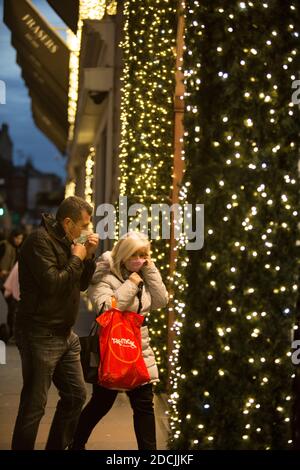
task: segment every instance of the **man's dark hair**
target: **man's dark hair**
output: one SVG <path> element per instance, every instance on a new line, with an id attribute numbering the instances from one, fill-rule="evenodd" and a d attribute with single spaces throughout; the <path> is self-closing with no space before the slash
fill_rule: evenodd
<path id="1" fill-rule="evenodd" d="M 76 222 L 80 220 L 82 216 L 82 211 L 86 211 L 90 215 L 92 215 L 93 209 L 90 204 L 83 199 L 76 196 L 72 196 L 65 199 L 60 205 L 57 211 L 56 218 L 59 222 L 63 222 L 64 218 L 69 218 Z"/>

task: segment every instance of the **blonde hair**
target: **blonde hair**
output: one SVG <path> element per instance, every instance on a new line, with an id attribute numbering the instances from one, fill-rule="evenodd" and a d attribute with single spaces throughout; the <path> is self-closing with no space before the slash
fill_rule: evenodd
<path id="1" fill-rule="evenodd" d="M 150 253 L 150 242 L 148 238 L 144 233 L 131 231 L 122 236 L 114 246 L 111 254 L 113 263 L 112 272 L 122 280 L 124 281 L 122 274 L 121 269 L 122 264 L 128 260 L 135 252 L 142 249 L 149 255 Z"/>

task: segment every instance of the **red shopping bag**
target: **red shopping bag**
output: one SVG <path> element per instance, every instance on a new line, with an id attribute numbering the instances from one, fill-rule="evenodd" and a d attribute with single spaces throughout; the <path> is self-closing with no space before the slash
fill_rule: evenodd
<path id="1" fill-rule="evenodd" d="M 144 318 L 143 316 L 135 312 L 125 311 L 123 312 L 115 308 L 106 311 L 96 319 L 101 327 L 99 338 L 100 348 L 100 362 L 98 372 L 99 384 L 107 388 L 119 390 L 129 390 L 146 383 L 150 381 L 150 376 L 142 355 L 141 340 L 141 328 Z"/>

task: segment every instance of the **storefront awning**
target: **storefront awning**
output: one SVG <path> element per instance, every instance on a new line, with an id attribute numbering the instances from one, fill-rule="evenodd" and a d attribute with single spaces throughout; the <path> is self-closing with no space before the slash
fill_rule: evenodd
<path id="1" fill-rule="evenodd" d="M 36 124 L 57 147 L 61 152 L 65 154 L 68 134 L 68 99 L 69 77 L 69 50 L 65 43 L 51 27 L 29 0 L 4 0 L 4 20 L 12 33 L 12 44 L 17 52 L 17 62 L 22 70 L 22 75 L 28 88 L 32 101 L 33 118 Z"/>
<path id="2" fill-rule="evenodd" d="M 56 147 L 60 150 L 65 150 L 66 142 L 66 136 L 62 134 L 61 129 L 59 125 L 49 114 L 45 112 L 40 101 L 35 97 L 33 97 L 32 106 L 32 111 L 35 122 L 38 128 L 53 142 L 55 142 Z"/>
<path id="3" fill-rule="evenodd" d="M 79 0 L 47 0 L 48 2 L 56 12 L 71 30 L 76 34 L 77 30 L 78 21 L 79 13 Z"/>

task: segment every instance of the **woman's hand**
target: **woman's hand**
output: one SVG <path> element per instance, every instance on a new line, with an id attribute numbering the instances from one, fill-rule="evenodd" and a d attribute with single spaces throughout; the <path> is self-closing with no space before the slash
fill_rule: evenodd
<path id="1" fill-rule="evenodd" d="M 141 283 L 139 282 L 143 282 L 143 279 L 137 274 L 139 273 L 133 272 L 129 277 L 128 279 L 130 280 L 138 286 Z"/>
<path id="2" fill-rule="evenodd" d="M 93 233 L 89 235 L 85 245 L 87 252 L 87 259 L 90 259 L 95 253 L 98 247 L 99 241 L 99 236 L 97 233 Z"/>
<path id="3" fill-rule="evenodd" d="M 144 266 L 153 267 L 155 267 L 155 265 L 150 256 L 151 255 L 147 255 L 145 258 L 145 261 Z"/>

